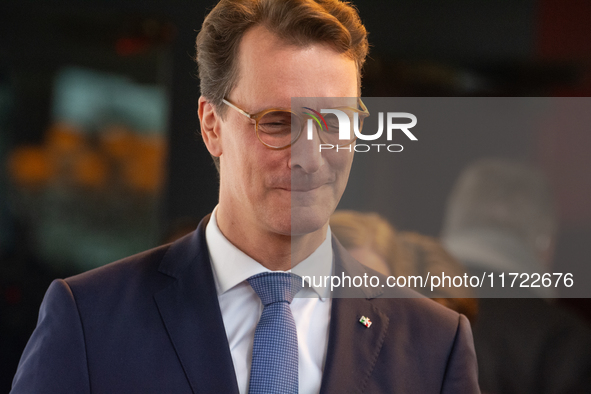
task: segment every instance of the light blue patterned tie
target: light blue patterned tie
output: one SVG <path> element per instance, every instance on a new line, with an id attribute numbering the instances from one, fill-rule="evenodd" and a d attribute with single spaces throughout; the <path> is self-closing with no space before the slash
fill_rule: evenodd
<path id="1" fill-rule="evenodd" d="M 298 347 L 296 326 L 291 310 L 290 305 L 295 295 L 302 287 L 302 281 L 300 277 L 294 274 L 277 272 L 268 272 L 255 275 L 248 278 L 248 282 L 260 298 L 264 306 L 260 319 L 255 331 L 253 347 L 249 389 L 249 394 L 298 394 Z"/>

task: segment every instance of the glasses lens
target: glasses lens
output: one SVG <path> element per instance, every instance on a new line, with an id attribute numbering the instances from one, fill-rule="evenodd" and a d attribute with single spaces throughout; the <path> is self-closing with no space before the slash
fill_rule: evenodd
<path id="1" fill-rule="evenodd" d="M 325 125 L 323 122 L 321 129 L 321 138 L 325 143 L 342 146 L 350 144 L 356 138 L 355 135 L 354 130 L 361 131 L 362 125 L 362 119 L 356 111 L 340 109 L 340 111 L 346 114 L 349 122 L 343 122 L 342 126 L 344 129 L 342 134 L 340 130 L 341 125 L 336 114 L 330 113 L 323 114 Z"/>
<path id="2" fill-rule="evenodd" d="M 272 147 L 283 147 L 291 144 L 292 116 L 291 112 L 285 111 L 272 111 L 267 113 L 259 119 L 257 132 L 260 140 L 265 144 Z"/>
<path id="3" fill-rule="evenodd" d="M 326 113 L 328 114 L 323 114 L 325 124 L 321 124 L 321 139 L 329 144 L 337 145 L 346 141 L 339 141 L 339 121 L 337 115 L 330 113 Z"/>

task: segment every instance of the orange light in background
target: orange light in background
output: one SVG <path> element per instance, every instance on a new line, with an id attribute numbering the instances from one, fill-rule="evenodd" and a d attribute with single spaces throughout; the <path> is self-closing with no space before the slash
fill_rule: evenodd
<path id="1" fill-rule="evenodd" d="M 72 175 L 76 183 L 81 186 L 96 189 L 102 189 L 106 187 L 109 176 L 110 169 L 107 159 L 99 153 L 91 151 L 85 151 L 77 155 L 73 163 Z"/>
<path id="2" fill-rule="evenodd" d="M 164 136 L 153 134 L 147 135 L 139 135 L 130 128 L 120 125 L 112 125 L 99 134 L 98 139 L 93 139 L 72 125 L 65 123 L 56 123 L 47 130 L 46 144 L 38 147 L 22 147 L 15 149 L 9 159 L 9 172 L 17 185 L 24 187 L 37 188 L 47 187 L 52 185 L 59 188 L 82 187 L 101 192 L 122 186 L 127 190 L 143 194 L 157 194 L 163 186 L 165 175 L 165 162 L 167 151 L 166 142 Z"/>
<path id="3" fill-rule="evenodd" d="M 118 160 L 122 160 L 129 155 L 135 148 L 137 140 L 133 131 L 126 126 L 118 125 L 111 125 L 100 133 L 99 142 L 102 150 L 111 157 Z"/>
<path id="4" fill-rule="evenodd" d="M 74 152 L 85 146 L 85 134 L 80 129 L 73 125 L 63 122 L 58 122 L 51 126 L 47 131 L 46 144 L 49 149 L 60 155 Z"/>
<path id="5" fill-rule="evenodd" d="M 140 192 L 155 193 L 159 191 L 163 185 L 165 173 L 164 168 L 166 153 L 166 145 L 163 137 L 137 137 L 134 149 L 124 162 L 123 175 L 125 182 L 133 189 Z"/>
<path id="6" fill-rule="evenodd" d="M 37 188 L 45 186 L 56 174 L 56 170 L 46 151 L 42 147 L 28 146 L 23 146 L 15 149 L 9 154 L 8 161 L 8 173 L 15 183 L 23 187 L 30 188 Z"/>

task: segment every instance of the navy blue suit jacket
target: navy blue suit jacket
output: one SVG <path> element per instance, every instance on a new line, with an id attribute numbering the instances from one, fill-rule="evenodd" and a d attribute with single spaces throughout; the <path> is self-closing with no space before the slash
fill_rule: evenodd
<path id="1" fill-rule="evenodd" d="M 233 365 L 217 297 L 205 236 L 205 220 L 196 231 L 170 245 L 166 245 L 80 275 L 51 283 L 41 307 L 38 324 L 23 354 L 13 384 L 13 393 L 238 393 Z M 365 293 L 361 298 L 333 298 L 327 353 L 321 389 L 323 393 L 478 393 L 476 360 L 470 327 L 466 318 L 427 299 L 401 299 L 379 298 L 381 291 L 371 294 L 367 289 L 359 289 Z M 336 270 L 352 275 L 363 275 L 364 268 L 347 253 L 337 241 L 333 240 Z M 374 324 L 368 329 L 358 322 L 362 315 L 369 316 Z"/>

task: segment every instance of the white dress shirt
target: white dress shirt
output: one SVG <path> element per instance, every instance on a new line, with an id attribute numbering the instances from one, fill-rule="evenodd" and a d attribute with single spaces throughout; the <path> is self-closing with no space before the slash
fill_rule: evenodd
<path id="1" fill-rule="evenodd" d="M 243 394 L 248 393 L 254 333 L 263 309 L 260 299 L 246 280 L 252 275 L 270 271 L 234 246 L 220 231 L 216 219 L 216 206 L 206 228 L 206 239 L 211 259 L 217 293 L 225 329 L 230 349 L 239 390 Z M 299 393 L 319 393 L 327 348 L 331 301 L 325 288 L 303 287 L 290 304 L 297 330 L 299 355 Z M 303 275 L 325 276 L 332 274 L 333 258 L 330 227 L 324 242 L 306 259 L 293 268 L 292 273 Z"/>

